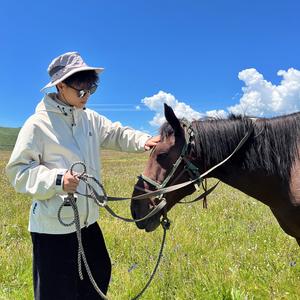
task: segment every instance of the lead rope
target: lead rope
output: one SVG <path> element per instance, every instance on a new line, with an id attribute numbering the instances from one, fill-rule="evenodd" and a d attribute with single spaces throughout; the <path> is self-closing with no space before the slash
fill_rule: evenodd
<path id="1" fill-rule="evenodd" d="M 75 224 L 76 232 L 78 243 L 78 270 L 80 279 L 83 280 L 83 277 L 81 259 L 82 259 L 89 278 L 93 286 L 102 299 L 107 300 L 109 300 L 108 299 L 105 294 L 101 291 L 94 279 L 92 275 L 91 271 L 86 258 L 84 248 L 82 244 L 81 230 L 80 225 L 80 219 L 77 206 L 75 200 L 74 194 L 70 193 L 68 193 L 68 197 L 65 198 L 62 205 L 59 207 L 58 214 L 58 219 L 60 223 L 64 226 L 68 227 L 74 224 Z M 62 220 L 61 216 L 61 212 L 63 207 L 65 204 L 69 204 L 72 208 L 74 213 L 74 219 L 70 223 L 66 223 Z"/>
<path id="2" fill-rule="evenodd" d="M 208 206 L 207 201 L 207 195 L 205 194 L 207 191 L 207 178 L 205 178 L 202 182 L 202 187 L 205 192 L 204 195 L 205 193 L 203 200 L 203 208 L 207 209 Z"/>
<path id="3" fill-rule="evenodd" d="M 148 281 L 145 285 L 143 289 L 133 298 L 131 299 L 134 300 L 140 298 L 150 285 L 155 275 L 162 257 L 163 250 L 166 238 L 166 235 L 167 231 L 170 227 L 170 222 L 168 218 L 166 217 L 164 217 L 161 222 L 161 224 L 163 228 L 163 236 L 161 245 L 158 257 L 156 264 Z"/>
<path id="4" fill-rule="evenodd" d="M 78 271 L 80 279 L 83 280 L 82 265 L 81 260 L 83 261 L 85 269 L 92 284 L 96 291 L 102 299 L 107 300 L 109 299 L 106 296 L 101 290 L 94 279 L 86 258 L 84 248 L 82 242 L 80 220 L 76 199 L 73 193 L 68 193 L 68 196 L 64 198 L 64 200 L 58 210 L 58 220 L 62 225 L 67 227 L 71 226 L 75 224 L 77 240 L 78 240 Z M 82 165 L 84 169 L 82 173 L 78 175 L 78 178 L 84 181 L 91 190 L 91 195 L 97 205 L 101 206 L 106 208 L 107 202 L 107 195 L 102 184 L 95 178 L 86 174 L 86 166 L 81 162 L 75 162 L 70 169 L 72 175 L 73 173 L 73 167 L 78 164 Z M 159 253 L 157 261 L 148 281 L 143 288 L 132 300 L 136 300 L 141 297 L 150 285 L 155 275 L 162 257 L 163 250 L 165 243 L 167 230 L 170 228 L 170 222 L 166 215 L 166 211 L 161 222 L 163 229 L 163 236 Z M 74 215 L 74 219 L 69 223 L 63 222 L 61 214 L 62 210 L 65 205 L 72 207 Z M 96 191 L 92 188 L 88 182 L 88 178 L 92 180 L 97 183 L 102 190 L 104 195 L 102 202 L 97 198 Z"/>

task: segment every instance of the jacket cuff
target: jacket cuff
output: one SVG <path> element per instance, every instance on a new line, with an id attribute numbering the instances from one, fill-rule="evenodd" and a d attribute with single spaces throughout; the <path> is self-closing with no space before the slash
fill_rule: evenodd
<path id="1" fill-rule="evenodd" d="M 57 194 L 63 194 L 67 193 L 63 190 L 63 179 L 64 175 L 67 171 L 67 169 L 58 169 L 55 180 L 55 190 Z"/>

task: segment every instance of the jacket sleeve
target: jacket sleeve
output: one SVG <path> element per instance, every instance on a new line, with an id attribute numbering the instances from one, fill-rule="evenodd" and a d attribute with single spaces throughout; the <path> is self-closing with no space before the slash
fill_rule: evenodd
<path id="1" fill-rule="evenodd" d="M 144 147 L 146 142 L 151 136 L 140 131 L 136 130 L 129 127 L 124 127 L 118 122 L 112 122 L 103 116 L 99 116 L 100 118 L 99 128 L 100 134 L 100 143 L 102 148 L 112 149 L 121 151 L 134 152 L 138 151 L 140 152 L 145 151 Z"/>
<path id="2" fill-rule="evenodd" d="M 6 173 L 10 182 L 17 192 L 29 194 L 36 199 L 43 200 L 48 199 L 55 195 L 55 194 L 64 193 L 62 189 L 63 176 L 67 169 L 50 169 L 43 165 L 42 156 L 42 141 L 39 137 L 38 131 L 39 131 L 37 127 L 27 122 L 20 131 L 13 151 L 6 167 Z"/>

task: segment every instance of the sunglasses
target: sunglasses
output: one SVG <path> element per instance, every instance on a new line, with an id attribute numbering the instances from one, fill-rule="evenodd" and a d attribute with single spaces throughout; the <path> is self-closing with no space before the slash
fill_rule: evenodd
<path id="1" fill-rule="evenodd" d="M 69 87 L 77 91 L 77 95 L 79 98 L 83 98 L 85 95 L 89 93 L 90 95 L 94 93 L 97 89 L 98 85 L 96 84 L 92 85 L 89 89 L 78 89 L 70 85 L 66 84 Z"/>

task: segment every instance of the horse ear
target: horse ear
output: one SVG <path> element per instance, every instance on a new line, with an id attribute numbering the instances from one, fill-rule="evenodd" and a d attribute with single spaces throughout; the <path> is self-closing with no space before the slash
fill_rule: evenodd
<path id="1" fill-rule="evenodd" d="M 177 135 L 181 133 L 182 129 L 179 121 L 174 112 L 172 108 L 165 103 L 164 104 L 164 109 L 165 117 L 169 124 L 170 124 L 174 131 L 174 134 Z"/>

